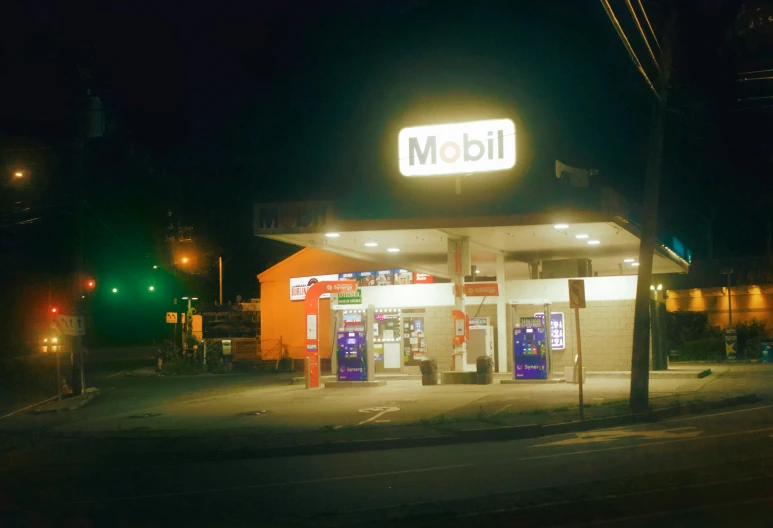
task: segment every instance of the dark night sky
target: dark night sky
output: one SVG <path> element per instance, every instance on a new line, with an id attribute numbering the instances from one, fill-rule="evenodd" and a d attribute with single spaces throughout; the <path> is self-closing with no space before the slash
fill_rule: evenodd
<path id="1" fill-rule="evenodd" d="M 516 112 L 526 147 L 513 192 L 549 175 L 553 160 L 600 169 L 605 178 L 636 202 L 643 191 L 651 97 L 598 2 L 589 0 L 357 1 L 232 3 L 93 2 L 90 6 L 37 1 L 16 5 L 2 33 L 2 109 L 0 129 L 5 167 L 19 162 L 33 165 L 45 204 L 61 203 L 36 226 L 6 236 L 6 245 L 37 264 L 26 271 L 66 269 L 69 239 L 58 231 L 72 221 L 67 212 L 69 159 L 65 148 L 71 136 L 75 95 L 85 87 L 75 65 L 91 72 L 90 85 L 107 106 L 109 133 L 90 147 L 87 191 L 92 209 L 87 247 L 91 266 L 104 276 L 161 258 L 160 240 L 170 208 L 194 228 L 201 242 L 223 248 L 226 262 L 226 297 L 256 295 L 255 274 L 293 250 L 251 237 L 251 203 L 258 201 L 348 198 L 379 210 L 413 192 L 390 165 L 397 128 L 429 115 L 474 115 L 473 109 Z M 767 190 L 762 174 L 770 169 L 762 123 L 769 110 L 738 110 L 734 73 L 745 67 L 769 64 L 759 50 L 741 52 L 731 32 L 740 1 L 681 2 L 673 111 L 670 115 L 663 188 L 663 211 L 669 224 L 692 240 L 698 254 L 705 253 L 702 222 L 692 213 L 707 215 L 719 210 L 716 247 L 722 254 L 763 253 L 765 213 L 744 205 Z M 645 1 L 658 31 L 669 2 Z M 214 274 L 195 277 L 203 290 L 213 294 Z M 630 20 L 623 2 L 612 2 L 622 21 Z M 646 64 L 644 47 L 636 47 Z M 50 249 L 41 253 L 42 239 Z"/>

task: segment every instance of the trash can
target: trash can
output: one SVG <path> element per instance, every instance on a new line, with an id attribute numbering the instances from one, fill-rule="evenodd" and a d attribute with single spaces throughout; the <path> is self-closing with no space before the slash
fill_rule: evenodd
<path id="1" fill-rule="evenodd" d="M 438 385 L 438 378 L 437 359 L 427 359 L 421 361 L 420 368 L 422 376 L 422 385 Z"/>
<path id="2" fill-rule="evenodd" d="M 761 355 L 760 359 L 762 363 L 773 363 L 773 356 L 771 352 L 771 348 L 773 347 L 773 343 L 769 342 L 761 342 Z"/>
<path id="3" fill-rule="evenodd" d="M 494 366 L 493 358 L 489 356 L 480 356 L 476 359 L 477 379 L 477 384 L 481 385 L 488 384 L 493 384 Z"/>

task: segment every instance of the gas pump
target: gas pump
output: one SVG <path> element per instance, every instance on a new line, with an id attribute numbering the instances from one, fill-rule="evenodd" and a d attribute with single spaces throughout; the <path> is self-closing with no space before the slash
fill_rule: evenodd
<path id="1" fill-rule="evenodd" d="M 514 328 L 513 340 L 514 352 L 513 360 L 514 368 L 514 379 L 547 379 L 548 367 L 548 349 L 546 328 L 544 322 L 539 318 L 521 318 L 520 327 Z"/>
<path id="2" fill-rule="evenodd" d="M 336 352 L 338 363 L 338 368 L 337 379 L 340 381 L 367 381 L 367 339 L 366 332 L 361 330 L 353 331 L 349 330 L 337 331 L 337 347 Z"/>

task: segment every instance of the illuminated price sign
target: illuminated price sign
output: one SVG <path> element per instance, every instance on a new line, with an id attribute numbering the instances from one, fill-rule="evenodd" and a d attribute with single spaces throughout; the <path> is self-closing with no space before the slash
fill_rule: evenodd
<path id="1" fill-rule="evenodd" d="M 564 314 L 560 312 L 551 312 L 551 342 L 553 350 L 565 350 L 566 345 L 565 340 L 565 335 Z M 534 316 L 540 320 L 543 325 L 544 323 L 544 313 L 535 313 Z"/>

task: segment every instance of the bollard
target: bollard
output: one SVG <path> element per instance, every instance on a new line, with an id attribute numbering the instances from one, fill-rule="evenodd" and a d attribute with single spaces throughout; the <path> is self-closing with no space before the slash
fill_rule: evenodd
<path id="1" fill-rule="evenodd" d="M 311 358 L 307 357 L 304 360 L 304 365 L 305 385 L 306 389 L 310 389 L 310 359 Z"/>

